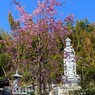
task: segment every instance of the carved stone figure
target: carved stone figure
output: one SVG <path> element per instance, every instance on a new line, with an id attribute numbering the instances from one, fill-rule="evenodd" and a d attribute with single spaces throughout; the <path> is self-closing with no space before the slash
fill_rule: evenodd
<path id="1" fill-rule="evenodd" d="M 78 86 L 78 82 L 80 81 L 80 77 L 77 75 L 76 68 L 76 63 L 75 56 L 75 52 L 71 45 L 71 41 L 68 37 L 66 40 L 66 46 L 64 50 L 64 60 L 63 58 L 64 66 L 64 76 L 62 76 L 62 79 L 65 84 L 64 85 L 66 86 L 63 86 L 69 88 L 74 86 L 74 88 L 76 84 L 78 88 L 79 87 L 81 86 Z"/>
<path id="2" fill-rule="evenodd" d="M 75 54 L 74 50 L 71 45 L 71 41 L 68 37 L 66 40 L 66 48 L 64 50 L 64 75 L 68 76 L 73 75 L 77 74 L 76 73 L 76 65 L 75 58 Z"/>

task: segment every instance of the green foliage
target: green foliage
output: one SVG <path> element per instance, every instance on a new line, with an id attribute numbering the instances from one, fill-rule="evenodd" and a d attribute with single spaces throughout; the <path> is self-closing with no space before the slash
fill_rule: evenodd
<path id="1" fill-rule="evenodd" d="M 90 23 L 86 17 L 84 20 L 78 20 L 76 21 L 75 30 L 78 31 L 83 31 L 90 32 L 94 31 L 94 27 L 95 27 L 94 23 Z"/>
<path id="2" fill-rule="evenodd" d="M 7 54 L 0 54 L 0 66 L 4 66 L 9 60 L 9 55 Z"/>
<path id="3" fill-rule="evenodd" d="M 90 22 L 86 19 L 78 21 L 76 21 L 76 24 L 74 28 L 74 31 L 70 37 L 72 41 L 72 44 L 75 50 L 76 54 L 77 63 L 77 67 L 78 75 L 79 73 L 82 79 L 82 82 L 81 83 L 82 87 L 89 88 L 87 87 L 91 86 L 93 87 L 95 84 L 95 77 L 94 79 L 95 72 L 94 74 L 95 68 L 95 42 L 94 44 L 95 40 L 95 28 L 94 30 L 95 25 L 93 24 L 92 26 L 92 23 L 88 23 Z"/>
<path id="4" fill-rule="evenodd" d="M 8 14 L 8 19 L 10 26 L 11 30 L 13 30 L 19 26 L 20 26 L 19 22 L 15 21 L 11 13 Z"/>

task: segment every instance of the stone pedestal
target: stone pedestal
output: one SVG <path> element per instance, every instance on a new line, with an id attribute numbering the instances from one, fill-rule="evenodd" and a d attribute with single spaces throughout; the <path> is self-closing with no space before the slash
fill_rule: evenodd
<path id="1" fill-rule="evenodd" d="M 82 88 L 79 86 L 80 78 L 77 74 L 76 76 L 68 77 L 70 76 L 62 76 L 63 86 L 64 89 L 74 89 L 77 90 Z"/>

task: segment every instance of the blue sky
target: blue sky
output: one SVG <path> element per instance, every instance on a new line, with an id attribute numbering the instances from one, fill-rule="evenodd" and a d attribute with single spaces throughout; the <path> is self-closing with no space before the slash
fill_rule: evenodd
<path id="1" fill-rule="evenodd" d="M 81 20 L 85 18 L 89 18 L 87 19 L 91 22 L 95 22 L 95 10 L 94 12 L 95 8 L 95 0 L 65 0 L 67 2 L 63 2 L 65 1 L 63 0 L 57 0 L 65 3 L 62 4 L 65 6 L 59 7 L 57 8 L 58 12 L 64 14 L 62 15 L 58 15 L 58 20 L 59 18 L 62 19 L 66 16 L 70 14 L 74 14 L 75 15 L 75 19 Z M 10 11 L 17 20 L 18 17 L 18 13 L 15 8 L 15 6 L 11 4 L 11 1 L 13 0 L 1 0 L 0 3 L 0 27 L 2 27 L 6 30 L 4 31 L 8 31 L 9 32 L 10 31 L 10 27 L 8 21 L 8 14 Z M 22 3 L 21 4 L 25 5 L 25 8 L 28 13 L 32 13 L 33 9 L 35 9 L 36 5 L 37 7 L 37 3 L 36 1 L 38 0 L 17 0 Z"/>

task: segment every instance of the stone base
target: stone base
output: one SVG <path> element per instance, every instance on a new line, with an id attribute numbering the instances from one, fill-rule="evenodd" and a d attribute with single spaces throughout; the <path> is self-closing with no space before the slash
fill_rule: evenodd
<path id="1" fill-rule="evenodd" d="M 65 84 L 63 85 L 63 89 L 72 90 L 80 90 L 81 88 L 82 87 L 77 84 L 71 83 L 69 84 Z"/>
<path id="2" fill-rule="evenodd" d="M 68 88 L 60 87 L 56 87 L 48 94 L 51 95 L 75 95 L 73 94 L 75 90 L 80 90 L 80 85 L 78 88 L 78 86 L 75 88 L 76 87 L 72 88 Z"/>
<path id="3" fill-rule="evenodd" d="M 80 78 L 78 75 L 71 75 L 69 76 L 62 76 L 63 86 L 63 88 L 68 89 L 78 90 L 82 88 L 79 86 Z"/>

